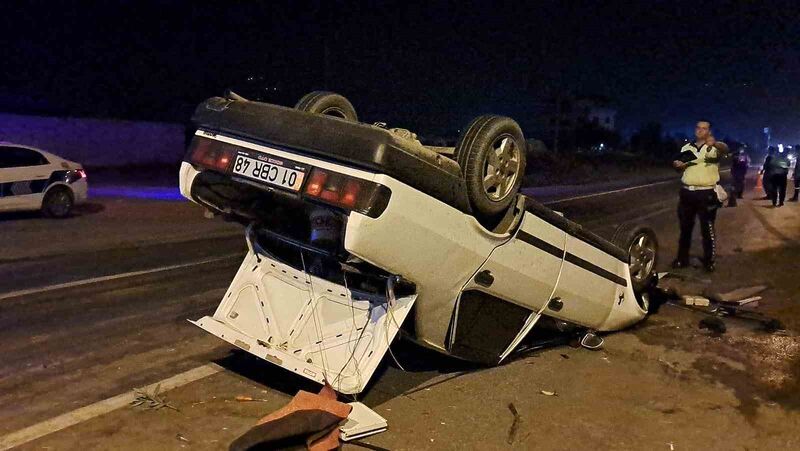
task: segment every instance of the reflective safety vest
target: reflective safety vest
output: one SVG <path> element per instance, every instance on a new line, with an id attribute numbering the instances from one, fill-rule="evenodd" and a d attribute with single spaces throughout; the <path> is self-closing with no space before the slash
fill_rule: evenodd
<path id="1" fill-rule="evenodd" d="M 709 163 L 705 162 L 706 157 L 713 158 L 717 158 L 717 149 L 703 144 L 699 148 L 693 143 L 688 143 L 681 148 L 681 153 L 686 152 L 692 152 L 697 158 L 684 171 L 681 180 L 684 185 L 693 186 L 715 186 L 720 179 L 718 163 Z"/>

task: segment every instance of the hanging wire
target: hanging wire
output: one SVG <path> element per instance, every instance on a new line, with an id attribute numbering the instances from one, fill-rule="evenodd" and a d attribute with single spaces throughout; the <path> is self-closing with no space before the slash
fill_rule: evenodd
<path id="1" fill-rule="evenodd" d="M 313 276 L 307 272 L 307 268 L 305 262 L 303 248 L 300 249 L 301 262 L 303 267 L 303 271 L 309 279 L 309 285 L 311 292 L 312 312 L 312 316 L 314 320 L 314 325 L 316 333 L 317 333 L 320 357 L 322 361 L 323 377 L 325 383 L 328 383 L 328 366 L 326 362 L 326 359 L 322 344 L 323 338 L 322 329 L 318 322 L 316 307 L 317 307 L 317 302 L 313 284 Z"/>
<path id="2" fill-rule="evenodd" d="M 387 310 L 393 323 L 394 323 L 399 333 L 400 327 L 394 315 L 394 308 L 396 301 L 394 290 L 394 283 L 396 283 L 396 276 L 391 276 L 387 279 L 386 290 L 387 302 L 388 306 Z M 397 359 L 392 351 L 388 333 L 389 326 L 385 327 L 385 337 L 389 353 L 395 363 L 403 372 L 407 372 Z"/>

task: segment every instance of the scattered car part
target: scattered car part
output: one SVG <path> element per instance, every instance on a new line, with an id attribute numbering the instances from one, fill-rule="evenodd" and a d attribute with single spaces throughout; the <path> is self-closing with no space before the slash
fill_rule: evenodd
<path id="1" fill-rule="evenodd" d="M 339 427 L 341 440 L 346 442 L 377 434 L 386 431 L 388 426 L 386 419 L 382 417 L 373 410 L 362 403 L 358 402 L 347 403 L 353 408 L 342 426 Z"/>
<path id="2" fill-rule="evenodd" d="M 724 293 L 719 294 L 718 299 L 719 302 L 727 302 L 732 303 L 741 301 L 742 299 L 746 299 L 758 295 L 769 288 L 765 285 L 756 285 L 758 286 L 744 287 L 740 288 Z"/>
<path id="3" fill-rule="evenodd" d="M 600 349 L 604 343 L 604 339 L 599 335 L 593 331 L 589 331 L 584 334 L 580 341 L 580 345 L 586 349 L 595 350 Z"/>
<path id="4" fill-rule="evenodd" d="M 689 306 L 708 307 L 710 305 L 710 301 L 708 298 L 701 296 L 695 296 L 685 295 L 681 297 L 683 304 Z"/>

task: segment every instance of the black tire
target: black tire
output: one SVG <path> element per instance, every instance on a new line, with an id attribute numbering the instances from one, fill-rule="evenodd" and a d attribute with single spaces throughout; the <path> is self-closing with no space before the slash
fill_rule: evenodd
<path id="1" fill-rule="evenodd" d="M 651 228 L 633 224 L 623 224 L 616 229 L 612 238 L 612 243 L 625 250 L 629 257 L 629 266 L 631 270 L 631 280 L 634 292 L 639 296 L 643 294 L 657 282 L 656 268 L 658 263 L 659 251 L 658 241 L 655 233 Z M 643 263 L 643 258 L 647 256 L 647 263 Z"/>
<path id="2" fill-rule="evenodd" d="M 355 110 L 352 104 L 343 96 L 332 92 L 322 91 L 314 91 L 303 96 L 295 106 L 296 109 L 314 114 L 318 114 L 335 117 L 353 122 L 358 122 L 358 118 Z"/>
<path id="3" fill-rule="evenodd" d="M 454 156 L 460 167 L 465 179 L 468 197 L 473 210 L 478 217 L 484 219 L 494 218 L 506 211 L 513 202 L 520 188 L 525 171 L 526 159 L 526 143 L 519 125 L 511 118 L 493 115 L 485 115 L 474 119 L 461 136 L 456 146 Z M 492 153 L 498 166 L 493 166 L 490 160 Z M 495 170 L 494 179 L 487 172 L 491 172 L 491 167 Z M 506 145 L 514 146 L 506 152 L 503 150 Z M 498 186 L 486 185 L 497 180 Z"/>
<path id="4" fill-rule="evenodd" d="M 63 218 L 68 216 L 71 212 L 74 205 L 74 198 L 70 189 L 63 186 L 56 186 L 48 191 L 45 195 L 42 207 L 42 212 L 46 217 L 53 218 Z"/>

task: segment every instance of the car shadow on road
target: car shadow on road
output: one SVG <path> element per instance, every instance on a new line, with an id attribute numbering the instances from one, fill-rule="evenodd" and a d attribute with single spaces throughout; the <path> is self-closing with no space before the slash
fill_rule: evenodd
<path id="1" fill-rule="evenodd" d="M 99 213 L 104 211 L 106 207 L 102 203 L 96 202 L 89 202 L 74 207 L 72 211 L 66 219 L 77 217 L 87 216 Z M 41 219 L 45 218 L 40 211 L 19 211 L 17 212 L 6 212 L 0 213 L 0 222 L 10 221 L 27 220 Z"/>
<path id="2" fill-rule="evenodd" d="M 343 400 L 357 399 L 372 407 L 397 397 L 407 395 L 416 388 L 441 375 L 451 375 L 446 380 L 480 369 L 478 365 L 452 358 L 422 347 L 406 340 L 401 340 L 391 345 L 394 358 L 388 353 L 373 375 L 365 391 L 356 396 L 342 395 Z M 235 348 L 229 355 L 214 361 L 219 365 L 237 376 L 291 396 L 295 395 L 300 390 L 319 392 L 320 385 Z M 336 369 L 331 369 L 331 377 L 335 378 Z"/>
<path id="3" fill-rule="evenodd" d="M 72 216 L 85 216 L 99 213 L 103 212 L 106 208 L 104 204 L 97 202 L 89 202 L 76 206 L 72 213 Z"/>

